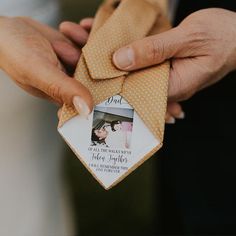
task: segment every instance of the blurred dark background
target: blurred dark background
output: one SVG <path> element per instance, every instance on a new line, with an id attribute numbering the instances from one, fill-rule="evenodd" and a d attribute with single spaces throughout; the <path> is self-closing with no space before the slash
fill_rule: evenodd
<path id="1" fill-rule="evenodd" d="M 63 20 L 68 20 L 72 21 L 77 22 L 81 19 L 88 16 L 93 17 L 97 10 L 97 8 L 102 1 L 103 0 L 89 0 L 83 1 L 85 0 L 61 0 L 61 6 L 62 16 Z"/>

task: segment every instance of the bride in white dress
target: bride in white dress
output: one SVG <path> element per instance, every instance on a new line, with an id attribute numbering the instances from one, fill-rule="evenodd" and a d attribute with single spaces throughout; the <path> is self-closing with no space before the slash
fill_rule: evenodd
<path id="1" fill-rule="evenodd" d="M 0 69 L 0 180 L 0 235 L 13 236 L 74 236 L 73 227 L 70 210 L 65 189 L 63 185 L 62 176 L 62 145 L 61 140 L 56 131 L 57 122 L 56 115 L 56 108 L 47 102 L 30 96 L 20 89 Z M 57 0 L 1 0 L 0 7 L 0 15 L 9 16 L 29 16 L 35 19 L 54 26 L 57 22 L 59 17 L 59 8 Z"/>

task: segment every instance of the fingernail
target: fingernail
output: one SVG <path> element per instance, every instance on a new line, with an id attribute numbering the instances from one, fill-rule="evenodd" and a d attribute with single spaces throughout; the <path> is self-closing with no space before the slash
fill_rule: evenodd
<path id="1" fill-rule="evenodd" d="M 134 54 L 133 50 L 129 47 L 125 47 L 127 48 L 123 48 L 114 53 L 113 58 L 114 64 L 120 69 L 126 69 L 133 65 L 134 59 Z"/>
<path id="2" fill-rule="evenodd" d="M 175 120 L 176 121 L 174 117 L 170 117 L 167 121 L 166 119 L 166 124 L 175 124 Z"/>
<path id="3" fill-rule="evenodd" d="M 62 110 L 62 108 L 60 108 L 57 113 L 58 119 L 60 119 Z"/>
<path id="4" fill-rule="evenodd" d="M 75 107 L 76 110 L 78 111 L 79 115 L 87 118 L 90 113 L 90 109 L 89 108 L 85 102 L 81 97 L 77 96 L 76 95 L 73 99 L 73 103 Z"/>
<path id="5" fill-rule="evenodd" d="M 186 113 L 182 112 L 175 118 L 181 119 L 185 119 L 185 114 Z"/>

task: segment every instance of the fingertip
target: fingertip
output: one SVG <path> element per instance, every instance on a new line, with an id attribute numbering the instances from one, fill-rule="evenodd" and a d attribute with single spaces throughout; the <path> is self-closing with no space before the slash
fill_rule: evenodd
<path id="1" fill-rule="evenodd" d="M 165 121 L 166 124 L 175 124 L 176 121 L 174 117 L 170 115 L 171 114 L 167 112 L 166 114 Z"/>
<path id="2" fill-rule="evenodd" d="M 84 86 L 86 94 L 84 95 L 84 99 L 89 109 L 89 114 L 91 113 L 94 107 L 94 103 L 92 95 L 90 91 L 85 87 Z"/>
<path id="3" fill-rule="evenodd" d="M 87 42 L 89 35 L 87 31 L 80 25 L 76 23 L 72 22 L 62 22 L 59 27 L 60 31 L 69 38 L 69 39 L 77 44 L 81 45 L 85 45 Z"/>
<path id="4" fill-rule="evenodd" d="M 73 104 L 75 108 L 79 114 L 80 115 L 86 117 L 88 117 L 89 113 L 90 115 L 90 110 L 87 104 L 84 100 L 84 99 L 79 96 L 74 96 L 73 99 Z"/>
<path id="5" fill-rule="evenodd" d="M 87 30 L 90 30 L 92 27 L 94 20 L 94 18 L 85 18 L 81 20 L 79 24 L 84 28 Z"/>
<path id="6" fill-rule="evenodd" d="M 78 81 L 74 79 L 70 80 L 67 80 L 67 86 L 65 89 L 67 94 L 65 97 L 65 102 L 68 104 L 73 104 L 78 112 L 80 111 L 80 113 L 82 112 L 84 116 L 86 116 L 90 114 L 92 112 L 94 104 L 92 95 L 91 94 L 89 90 L 82 84 Z"/>
<path id="7" fill-rule="evenodd" d="M 69 21 L 64 21 L 60 23 L 59 26 L 59 30 L 62 32 L 66 30 L 67 30 L 68 26 L 70 26 L 71 22 Z"/>
<path id="8" fill-rule="evenodd" d="M 186 115 L 184 111 L 181 112 L 181 114 L 180 112 L 176 118 L 179 119 L 183 119 L 181 120 L 185 119 Z"/>
<path id="9" fill-rule="evenodd" d="M 133 69 L 134 65 L 134 53 L 133 49 L 129 46 L 122 48 L 116 51 L 113 55 L 113 62 L 116 67 L 121 70 L 125 70 L 128 71 Z"/>
<path id="10" fill-rule="evenodd" d="M 176 102 L 172 102 L 174 103 L 170 103 L 169 106 L 169 112 L 170 110 L 173 115 L 177 115 L 181 113 L 182 112 L 182 108 L 180 104 Z"/>
<path id="11" fill-rule="evenodd" d="M 59 119 L 60 119 L 62 111 L 62 108 L 60 108 L 57 113 L 58 120 Z"/>
<path id="12" fill-rule="evenodd" d="M 176 102 L 171 102 L 173 103 L 169 103 L 168 106 L 168 112 L 174 117 L 178 119 L 183 119 L 185 118 L 185 114 L 183 110 L 181 105 L 180 104 Z"/>
<path id="13" fill-rule="evenodd" d="M 75 108 L 81 116 L 83 116 L 87 118 L 92 111 L 93 109 L 93 102 L 92 97 L 89 91 L 88 92 L 87 96 L 83 96 L 83 97 L 79 95 L 74 96 L 72 101 Z"/>

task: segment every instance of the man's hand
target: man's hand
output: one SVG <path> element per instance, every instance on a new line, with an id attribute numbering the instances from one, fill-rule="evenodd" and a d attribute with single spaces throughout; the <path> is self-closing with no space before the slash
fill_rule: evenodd
<path id="1" fill-rule="evenodd" d="M 166 32 L 137 41 L 117 51 L 113 57 L 114 64 L 121 70 L 130 71 L 158 64 L 168 59 L 172 59 L 172 65 L 169 84 L 169 101 L 179 101 L 188 99 L 197 92 L 217 82 L 230 72 L 236 69 L 236 13 L 222 9 L 204 9 L 196 12 L 187 17 L 179 26 Z"/>
<path id="2" fill-rule="evenodd" d="M 0 17 L 0 68 L 4 70 L 19 86 L 28 92 L 36 96 L 52 100 L 60 104 L 66 103 L 70 105 L 74 105 L 81 115 L 88 115 L 93 107 L 93 103 L 92 98 L 88 90 L 81 84 L 66 74 L 66 68 L 70 67 L 74 68 L 78 61 L 81 53 L 80 49 L 70 40 L 61 33 L 47 26 L 28 18 L 22 17 L 14 18 Z M 77 35 L 77 45 L 83 46 L 86 42 L 88 37 L 88 33 L 83 27 L 78 26 L 76 31 Z"/>

